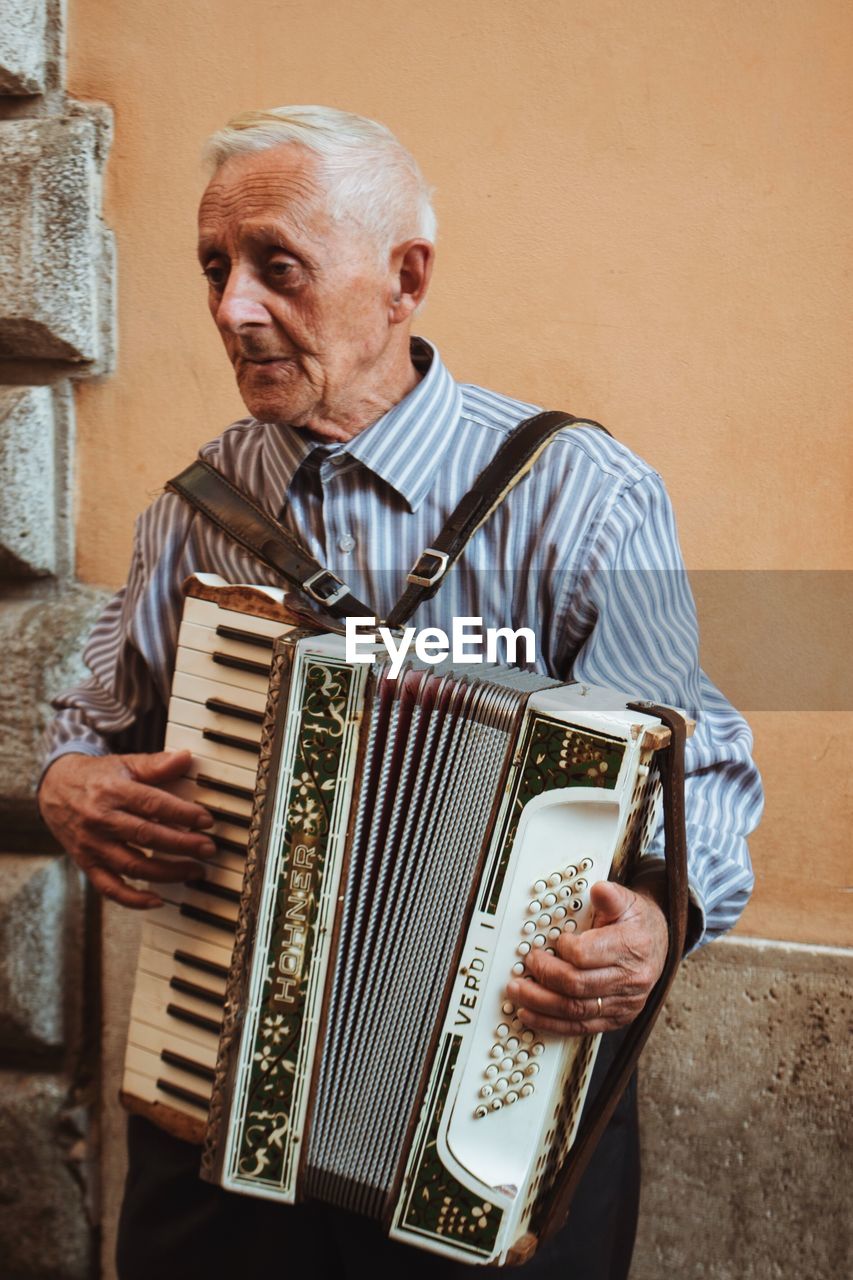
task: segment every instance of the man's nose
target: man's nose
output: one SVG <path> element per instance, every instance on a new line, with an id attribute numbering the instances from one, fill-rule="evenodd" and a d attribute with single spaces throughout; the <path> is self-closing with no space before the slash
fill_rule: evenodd
<path id="1" fill-rule="evenodd" d="M 220 328 L 233 332 L 239 332 L 247 326 L 270 324 L 270 315 L 263 301 L 263 286 L 250 271 L 236 267 L 232 267 L 216 308 L 216 323 Z"/>

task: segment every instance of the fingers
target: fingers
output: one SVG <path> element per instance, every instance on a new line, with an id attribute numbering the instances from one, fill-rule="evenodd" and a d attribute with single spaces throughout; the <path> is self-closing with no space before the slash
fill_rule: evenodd
<path id="1" fill-rule="evenodd" d="M 601 882 L 592 886 L 591 899 L 594 915 L 592 926 L 579 934 L 564 933 L 555 941 L 555 951 L 560 958 L 577 969 L 593 970 L 607 968 L 633 969 L 651 952 L 658 952 L 661 940 L 665 944 L 665 922 L 661 916 L 664 929 L 662 934 L 656 920 L 650 920 L 648 902 L 629 889 L 616 883 Z M 653 925 L 655 937 L 649 936 Z M 661 913 L 653 907 L 655 917 Z M 537 953 L 537 961 L 543 958 Z"/>
<path id="2" fill-rule="evenodd" d="M 188 859 L 205 859 L 216 854 L 216 845 L 201 829 L 212 826 L 214 819 L 202 806 L 180 799 L 160 789 L 160 785 L 185 775 L 192 759 L 190 752 L 161 752 L 149 757 L 144 755 L 92 757 L 77 754 L 59 759 L 45 775 L 40 794 L 41 813 L 53 833 L 97 889 L 107 897 L 135 910 L 163 905 L 157 893 L 125 884 L 124 876 L 161 883 L 179 882 L 199 875 L 199 864 Z M 146 857 L 139 846 L 173 857 Z"/>
<path id="3" fill-rule="evenodd" d="M 93 886 L 100 895 L 124 907 L 134 910 L 148 910 L 157 908 L 163 905 L 162 900 L 155 895 L 134 888 L 100 867 L 92 869 L 88 877 Z"/>
<path id="4" fill-rule="evenodd" d="M 85 866 L 76 859 L 96 891 L 108 899 L 130 909 L 143 910 L 155 908 L 163 905 L 163 901 L 155 893 L 136 888 L 125 883 L 120 876 L 114 874 L 105 867 L 95 863 Z"/>
<path id="5" fill-rule="evenodd" d="M 141 850 L 132 850 L 117 844 L 102 844 L 95 850 L 71 855 L 84 872 L 96 890 L 107 898 L 120 904 L 137 910 L 157 908 L 163 905 L 163 899 L 153 891 L 127 884 L 123 876 L 159 883 L 172 883 L 200 877 L 198 863 L 184 860 L 147 857 Z"/>
<path id="6" fill-rule="evenodd" d="M 155 819 L 166 824 L 197 830 L 211 826 L 214 821 L 207 810 L 199 804 L 185 800 L 152 786 L 128 780 L 116 788 L 116 797 L 120 802 L 121 808 L 146 819 Z"/>
<path id="7" fill-rule="evenodd" d="M 533 1030 L 557 1032 L 570 1035 L 588 1034 L 615 1029 L 632 1021 L 641 1010 L 645 1002 L 645 996 L 641 994 L 609 994 L 606 987 L 600 988 L 603 993 L 582 997 L 565 995 L 531 980 L 509 983 L 507 995 L 517 1006 L 518 1017 Z"/>
<path id="8" fill-rule="evenodd" d="M 197 862 L 181 859 L 166 859 L 146 856 L 141 850 L 131 849 L 119 843 L 102 842 L 95 848 L 71 855 L 96 887 L 109 883 L 114 887 L 116 883 L 124 888 L 131 888 L 124 884 L 123 877 L 160 883 L 176 883 L 203 875 Z M 162 905 L 162 901 L 155 893 L 133 888 L 131 895 L 135 901 L 141 896 L 149 900 L 144 905 Z"/>
<path id="9" fill-rule="evenodd" d="M 192 753 L 188 750 L 151 752 L 149 753 L 124 754 L 119 757 L 134 778 L 149 785 L 160 786 L 177 780 L 186 774 L 192 762 Z"/>
<path id="10" fill-rule="evenodd" d="M 606 930 L 592 931 L 579 937 L 562 938 L 557 941 L 554 955 L 538 949 L 529 953 L 525 961 L 526 970 L 533 981 L 511 984 L 515 991 L 513 1000 L 520 1000 L 529 987 L 537 985 L 571 1001 L 587 1001 L 607 996 L 632 1001 L 639 999 L 638 1013 L 658 977 L 661 966 L 616 925 Z M 579 944 L 587 939 L 591 940 L 588 949 L 580 948 Z M 602 938 L 593 941 L 593 932 L 601 932 Z"/>
<path id="11" fill-rule="evenodd" d="M 628 1024 L 640 1013 L 662 969 L 666 953 L 667 931 L 665 919 L 654 902 L 618 884 L 603 883 L 592 886 L 591 901 L 595 916 L 592 928 L 580 934 L 561 934 L 550 953 L 545 947 L 532 949 L 525 958 L 526 979 L 511 982 L 506 990 L 524 1022 L 535 1030 L 573 1035 L 609 1030 Z"/>
<path id="12" fill-rule="evenodd" d="M 536 951 L 527 956 L 527 971 L 540 985 L 568 998 L 589 999 L 605 994 L 620 994 L 627 989 L 625 972 L 617 965 L 606 965 L 593 969 L 577 968 L 558 956 Z M 521 990 L 526 990 L 527 984 L 516 983 Z"/>
<path id="13" fill-rule="evenodd" d="M 111 870 L 123 876 L 159 883 L 175 883 L 184 881 L 190 878 L 198 878 L 204 874 L 197 862 L 184 859 L 172 858 L 166 859 L 146 856 L 142 851 L 129 849 L 121 845 L 115 845 L 105 850 L 100 850 L 100 862 Z"/>
<path id="14" fill-rule="evenodd" d="M 596 1034 L 617 1029 L 631 1019 L 619 1020 L 593 1016 L 576 1019 L 549 1016 L 522 1009 L 519 1014 L 525 1024 L 535 1031 L 542 1033 L 549 1033 L 566 1036 L 576 1036 Z"/>
<path id="15" fill-rule="evenodd" d="M 130 813 L 119 811 L 111 816 L 105 828 L 110 834 L 126 844 L 154 850 L 161 853 L 203 859 L 216 855 L 216 845 L 208 835 L 180 830 Z"/>
<path id="16" fill-rule="evenodd" d="M 593 929 L 621 921 L 632 906 L 635 897 L 634 893 L 623 885 L 613 881 L 598 881 L 592 885 L 590 892 L 590 903 L 593 909 Z"/>

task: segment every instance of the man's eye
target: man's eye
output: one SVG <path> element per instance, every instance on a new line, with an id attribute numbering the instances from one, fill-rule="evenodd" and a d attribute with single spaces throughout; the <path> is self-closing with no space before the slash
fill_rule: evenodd
<path id="1" fill-rule="evenodd" d="M 283 282 L 292 283 L 297 277 L 297 264 L 291 260 L 285 259 L 271 259 L 267 265 L 267 271 L 271 278 L 277 282 Z"/>
<path id="2" fill-rule="evenodd" d="M 217 290 L 223 288 L 226 282 L 228 273 L 227 268 L 221 265 L 209 265 L 204 267 L 202 273 L 211 287 Z"/>

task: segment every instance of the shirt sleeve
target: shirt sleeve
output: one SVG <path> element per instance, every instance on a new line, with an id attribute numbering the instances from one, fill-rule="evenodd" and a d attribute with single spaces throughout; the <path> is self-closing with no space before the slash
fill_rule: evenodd
<path id="1" fill-rule="evenodd" d="M 145 574 L 137 535 L 127 583 L 108 603 L 92 631 L 83 653 L 83 659 L 92 675 L 54 698 L 52 705 L 57 713 L 45 731 L 43 776 L 48 767 L 63 754 L 76 753 L 99 756 L 118 751 L 156 750 L 161 744 L 165 721 L 164 704 L 151 670 L 133 640 L 133 620 L 144 594 Z"/>
<path id="2" fill-rule="evenodd" d="M 585 637 L 571 660 L 573 678 L 679 707 L 697 722 L 686 748 L 686 816 L 691 917 L 688 933 L 688 948 L 704 944 L 733 926 L 747 903 L 754 881 L 746 840 L 759 821 L 763 805 L 761 781 L 752 759 L 752 735 L 745 720 L 699 668 L 696 612 L 680 551 L 671 504 L 659 475 L 650 471 L 619 488 L 602 517 L 586 563 L 574 583 L 564 634 Z M 638 879 L 660 872 L 663 866 L 662 820 L 643 855 Z"/>

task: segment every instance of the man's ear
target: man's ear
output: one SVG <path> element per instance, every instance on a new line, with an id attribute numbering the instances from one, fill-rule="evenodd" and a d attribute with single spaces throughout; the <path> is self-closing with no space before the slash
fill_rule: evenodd
<path id="1" fill-rule="evenodd" d="M 412 239 L 395 246 L 391 253 L 390 267 L 393 275 L 392 291 L 389 303 L 389 318 L 392 324 L 402 323 L 409 319 L 425 297 L 429 286 L 435 254 L 434 244 L 422 239 Z"/>

